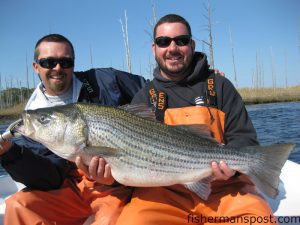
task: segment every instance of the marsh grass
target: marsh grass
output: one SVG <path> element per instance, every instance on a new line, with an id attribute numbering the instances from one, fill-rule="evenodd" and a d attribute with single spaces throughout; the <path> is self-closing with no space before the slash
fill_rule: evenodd
<path id="1" fill-rule="evenodd" d="M 263 103 L 282 102 L 300 101 L 300 85 L 286 88 L 275 88 L 277 89 L 269 88 L 246 88 L 238 89 L 238 91 L 244 100 L 245 104 L 259 104 Z M 0 110 L 0 123 L 3 123 L 5 121 L 11 121 L 19 118 L 24 108 L 25 104 L 19 104 L 12 107 L 6 108 Z"/>
<path id="2" fill-rule="evenodd" d="M 247 104 L 257 104 L 266 103 L 283 102 L 300 101 L 300 85 L 295 86 L 286 88 L 275 88 L 277 89 L 269 88 L 246 88 L 238 89 L 238 91 L 242 97 L 246 105 Z"/>
<path id="3" fill-rule="evenodd" d="M 18 104 L 12 107 L 1 109 L 0 110 L 0 122 L 13 120 L 16 119 L 20 118 L 22 112 L 25 106 L 25 103 L 21 104 Z"/>

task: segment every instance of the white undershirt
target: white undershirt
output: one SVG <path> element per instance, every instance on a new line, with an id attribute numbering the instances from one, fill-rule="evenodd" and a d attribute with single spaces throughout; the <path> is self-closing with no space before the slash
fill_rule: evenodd
<path id="1" fill-rule="evenodd" d="M 54 96 L 48 95 L 45 91 L 43 92 L 47 100 L 48 106 L 49 107 L 60 105 L 64 105 L 69 104 L 73 102 L 73 89 L 71 86 L 67 92 L 63 94 L 58 96 Z"/>
<path id="2" fill-rule="evenodd" d="M 46 94 L 43 86 L 40 82 L 37 87 L 33 93 L 28 101 L 26 107 L 25 105 L 25 110 L 32 109 L 42 108 L 68 104 L 77 102 L 80 92 L 82 86 L 82 82 L 79 80 L 73 75 L 73 80 L 72 85 L 67 92 L 59 96 L 51 96 Z"/>

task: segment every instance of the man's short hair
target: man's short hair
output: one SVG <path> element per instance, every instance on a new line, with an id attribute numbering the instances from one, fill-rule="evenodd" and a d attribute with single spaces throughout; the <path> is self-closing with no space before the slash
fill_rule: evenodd
<path id="1" fill-rule="evenodd" d="M 58 34 L 51 34 L 47 35 L 38 40 L 35 46 L 34 56 L 34 60 L 37 60 L 40 53 L 38 49 L 39 46 L 41 42 L 59 42 L 57 43 L 63 42 L 68 43 L 68 44 L 71 48 L 73 59 L 75 59 L 75 52 L 72 44 L 67 38 L 62 35 Z"/>
<path id="2" fill-rule="evenodd" d="M 159 19 L 159 20 L 156 24 L 154 28 L 153 35 L 154 40 L 156 36 L 156 31 L 158 26 L 164 23 L 176 23 L 176 22 L 184 24 L 186 27 L 190 36 L 192 36 L 191 28 L 188 22 L 182 17 L 176 14 L 168 14 Z"/>

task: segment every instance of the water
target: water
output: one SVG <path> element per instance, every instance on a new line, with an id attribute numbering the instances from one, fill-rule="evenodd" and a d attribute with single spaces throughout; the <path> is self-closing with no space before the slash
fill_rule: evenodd
<path id="1" fill-rule="evenodd" d="M 279 103 L 263 104 L 247 106 L 247 110 L 256 129 L 259 141 L 263 145 L 277 143 L 292 143 L 296 144 L 294 151 L 290 155 L 289 159 L 300 164 L 300 106 L 300 102 L 292 102 L 290 103 Z"/>
<path id="2" fill-rule="evenodd" d="M 290 156 L 290 160 L 291 160 L 300 164 L 300 106 L 300 102 L 293 102 L 291 103 L 275 103 L 269 104 L 251 105 L 246 107 L 248 111 L 255 128 L 256 128 L 259 140 L 262 145 L 277 143 L 295 143 L 296 147 Z M 0 131 L 1 133 L 6 129 L 7 125 L 0 125 Z M 4 170 L 0 167 L 0 175 L 4 173 Z"/>

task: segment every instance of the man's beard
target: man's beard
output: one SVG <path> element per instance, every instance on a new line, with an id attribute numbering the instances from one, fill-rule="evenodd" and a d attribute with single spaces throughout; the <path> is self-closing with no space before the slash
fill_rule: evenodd
<path id="1" fill-rule="evenodd" d="M 181 63 L 183 64 L 173 66 L 169 66 L 162 60 L 156 57 L 155 58 L 157 63 L 161 71 L 163 71 L 166 75 L 170 77 L 174 77 L 179 78 L 179 77 L 183 78 L 187 76 L 190 70 L 191 66 L 191 59 L 190 59 L 186 62 Z"/>
<path id="2" fill-rule="evenodd" d="M 58 84 L 51 84 L 51 87 L 52 91 L 57 92 L 55 93 L 60 93 L 65 89 L 66 83 L 64 82 L 62 82 Z"/>
<path id="3" fill-rule="evenodd" d="M 55 77 L 56 76 L 61 78 L 60 82 L 55 81 L 49 82 L 50 88 L 53 92 L 58 93 L 62 93 L 65 89 L 67 84 L 67 80 L 66 79 L 67 75 L 65 74 L 51 74 L 50 73 L 49 78 L 51 81 L 51 77 Z"/>

